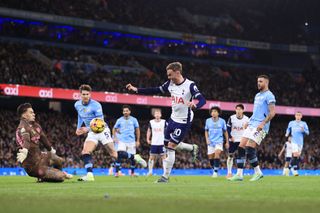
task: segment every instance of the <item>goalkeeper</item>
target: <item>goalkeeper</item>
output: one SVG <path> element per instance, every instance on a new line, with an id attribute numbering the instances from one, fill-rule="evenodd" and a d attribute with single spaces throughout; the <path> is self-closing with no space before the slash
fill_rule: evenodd
<path id="1" fill-rule="evenodd" d="M 73 176 L 62 171 L 62 165 L 64 161 L 62 158 L 56 155 L 56 152 L 47 138 L 40 125 L 35 122 L 35 114 L 30 103 L 25 103 L 18 106 L 17 111 L 18 115 L 20 119 L 20 123 L 16 131 L 16 139 L 19 149 L 17 155 L 17 159 L 22 165 L 26 172 L 29 176 L 38 178 L 38 182 L 62 182 L 66 179 L 71 179 Z M 48 152 L 41 152 L 40 147 L 41 144 L 44 145 Z"/>

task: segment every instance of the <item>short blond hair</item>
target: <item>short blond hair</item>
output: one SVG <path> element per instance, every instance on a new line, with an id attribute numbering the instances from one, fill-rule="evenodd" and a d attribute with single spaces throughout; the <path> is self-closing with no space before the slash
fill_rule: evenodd
<path id="1" fill-rule="evenodd" d="M 168 64 L 166 68 L 166 70 L 172 69 L 174 71 L 180 71 L 181 74 L 182 72 L 182 64 L 179 62 L 173 62 L 169 64 Z"/>

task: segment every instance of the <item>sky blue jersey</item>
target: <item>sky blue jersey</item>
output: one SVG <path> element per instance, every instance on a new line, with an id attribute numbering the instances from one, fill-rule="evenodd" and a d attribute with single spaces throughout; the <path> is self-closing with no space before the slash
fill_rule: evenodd
<path id="1" fill-rule="evenodd" d="M 286 136 L 290 136 L 291 134 L 291 142 L 299 145 L 303 145 L 304 141 L 304 135 L 309 135 L 309 129 L 307 123 L 303 121 L 298 121 L 294 120 L 289 122 L 288 127 L 286 131 Z"/>
<path id="2" fill-rule="evenodd" d="M 275 104 L 276 102 L 275 95 L 274 97 L 273 93 L 269 90 L 266 91 L 257 93 L 254 100 L 254 107 L 252 116 L 250 118 L 249 123 L 249 127 L 258 127 L 261 123 L 261 122 L 265 120 L 265 119 L 269 114 L 269 105 L 271 104 Z M 270 121 L 267 123 L 266 123 L 263 129 L 267 134 L 269 131 L 270 125 Z"/>
<path id="3" fill-rule="evenodd" d="M 214 145 L 218 144 L 223 143 L 224 139 L 224 133 L 227 129 L 225 120 L 219 117 L 220 118 L 216 121 L 214 121 L 212 117 L 211 117 L 206 120 L 205 129 L 208 133 L 209 139 L 211 144 L 209 145 Z"/>
<path id="4" fill-rule="evenodd" d="M 81 100 L 77 101 L 74 105 L 75 108 L 78 114 L 78 118 L 77 129 L 79 129 L 82 125 L 84 123 L 86 127 L 90 128 L 90 121 L 95 118 L 100 118 L 104 119 L 102 107 L 100 103 L 94 100 L 90 99 L 88 103 L 89 104 L 84 105 Z"/>
<path id="5" fill-rule="evenodd" d="M 127 119 L 123 116 L 118 119 L 117 120 L 115 125 L 114 126 L 115 129 L 119 129 L 120 135 L 117 131 L 116 135 L 119 141 L 121 142 L 128 143 L 132 143 L 136 141 L 135 133 L 135 129 L 138 128 L 139 128 L 139 124 L 136 118 L 131 116 L 130 115 Z"/>

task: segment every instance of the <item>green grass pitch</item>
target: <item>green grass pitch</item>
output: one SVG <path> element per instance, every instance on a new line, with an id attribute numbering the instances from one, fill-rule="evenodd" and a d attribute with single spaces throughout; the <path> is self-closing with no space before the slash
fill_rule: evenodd
<path id="1" fill-rule="evenodd" d="M 62 183 L 36 183 L 34 179 L 29 177 L 6 176 L 0 178 L 0 204 L 1 212 L 7 213 L 12 212 L 24 213 L 29 212 L 39 212 L 43 213 L 52 212 L 56 213 L 65 212 L 87 213 L 108 212 L 123 212 L 127 213 L 134 212 L 159 212 L 163 213 L 174 212 L 182 213 L 189 212 L 211 212 L 215 213 L 222 212 L 266 212 L 270 213 L 281 212 L 316 212 L 320 212 L 320 177 L 312 176 L 288 177 L 273 177 L 269 176 L 257 182 L 249 182 L 249 176 L 242 182 L 228 182 L 223 176 L 216 179 L 204 176 L 176 176 L 171 178 L 169 184 L 155 184 L 154 181 L 159 177 L 139 177 L 135 178 L 123 177 L 118 178 L 103 176 L 97 176 L 95 182 L 77 182 L 76 178 Z"/>

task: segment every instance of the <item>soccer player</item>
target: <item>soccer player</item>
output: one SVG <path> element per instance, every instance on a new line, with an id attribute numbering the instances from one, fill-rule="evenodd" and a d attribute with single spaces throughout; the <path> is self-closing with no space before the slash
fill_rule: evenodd
<path id="1" fill-rule="evenodd" d="M 214 106 L 210 109 L 210 113 L 211 117 L 206 120 L 205 127 L 205 137 L 208 149 L 208 157 L 213 170 L 213 174 L 212 177 L 214 178 L 218 177 L 218 172 L 220 165 L 220 155 L 223 150 L 223 142 L 225 137 L 226 145 L 226 149 L 230 148 L 229 147 L 229 143 L 227 129 L 225 120 L 218 116 L 221 114 L 221 110 L 218 106 Z"/>
<path id="2" fill-rule="evenodd" d="M 259 91 L 256 95 L 254 101 L 253 113 L 249 120 L 248 126 L 245 130 L 242 137 L 238 148 L 237 167 L 237 174 L 227 180 L 236 181 L 243 181 L 243 169 L 245 165 L 247 158 L 254 169 L 254 174 L 250 181 L 255 181 L 259 180 L 263 178 L 263 174 L 259 167 L 258 160 L 256 152 L 256 147 L 261 144 L 262 140 L 266 137 L 270 127 L 270 123 L 271 119 L 275 116 L 275 104 L 276 102 L 275 97 L 269 89 L 269 77 L 266 75 L 260 75 L 257 79 L 257 86 Z"/>
<path id="3" fill-rule="evenodd" d="M 150 150 L 150 158 L 149 156 L 148 166 L 149 170 L 147 175 L 152 177 L 154 162 L 159 155 L 163 161 L 165 159 L 164 146 L 164 131 L 166 127 L 166 122 L 163 118 L 161 120 L 162 114 L 160 109 L 155 109 L 153 114 L 154 118 L 154 119 L 150 120 L 149 123 L 146 136 L 147 143 L 151 145 Z"/>
<path id="4" fill-rule="evenodd" d="M 299 162 L 299 158 L 300 158 L 303 147 L 304 141 L 304 137 L 305 135 L 309 135 L 309 129 L 307 123 L 301 120 L 302 118 L 302 113 L 300 112 L 296 112 L 295 115 L 295 119 L 294 121 L 290 121 L 288 127 L 286 131 L 286 137 L 289 137 L 291 134 L 292 150 L 293 157 L 292 162 L 291 161 L 292 166 L 291 170 L 294 176 L 298 176 Z"/>
<path id="5" fill-rule="evenodd" d="M 194 82 L 183 77 L 182 64 L 179 62 L 174 62 L 167 65 L 166 70 L 168 79 L 165 83 L 158 87 L 146 88 L 137 88 L 130 84 L 126 84 L 126 88 L 139 94 L 155 94 L 168 92 L 171 94 L 172 106 L 172 112 L 171 117 L 168 121 L 168 125 L 165 131 L 165 145 L 167 148 L 167 156 L 163 163 L 164 171 L 163 176 L 156 182 L 163 183 L 168 182 L 169 176 L 175 161 L 175 153 L 176 149 L 181 150 L 185 150 L 191 152 L 193 156 L 193 161 L 196 160 L 198 152 L 198 146 L 194 144 L 193 145 L 181 142 L 190 128 L 194 113 L 192 111 L 202 107 L 206 102 L 205 98 L 202 96 Z M 198 103 L 194 104 L 193 99 L 198 99 Z"/>
<path id="6" fill-rule="evenodd" d="M 18 147 L 20 148 L 17 154 L 17 159 L 22 165 L 26 172 L 29 176 L 38 178 L 38 182 L 62 182 L 66 179 L 71 179 L 73 176 L 62 171 L 62 165 L 64 160 L 56 155 L 56 150 L 52 146 L 41 127 L 35 120 L 35 114 L 31 104 L 29 103 L 25 103 L 18 106 L 17 113 L 20 119 L 20 123 L 16 131 L 16 139 Z M 41 152 L 40 147 L 41 143 L 49 152 Z"/>
<path id="7" fill-rule="evenodd" d="M 90 98 L 92 89 L 89 85 L 84 84 L 79 87 L 81 99 L 76 102 L 74 106 L 78 114 L 78 118 L 76 134 L 78 136 L 87 134 L 83 147 L 81 154 L 82 154 L 82 159 L 85 165 L 87 171 L 86 175 L 78 179 L 80 181 L 94 181 L 93 168 L 92 153 L 96 148 L 99 142 L 106 147 L 114 162 L 118 157 L 114 147 L 113 140 L 111 136 L 109 127 L 107 125 L 104 131 L 100 133 L 94 133 L 90 128 L 90 121 L 95 118 L 100 118 L 104 120 L 104 117 L 102 107 L 100 103 Z M 85 126 L 83 128 L 82 126 L 84 122 Z"/>
<path id="8" fill-rule="evenodd" d="M 114 139 L 118 146 L 118 159 L 115 165 L 116 167 L 115 177 L 119 177 L 119 173 L 122 159 L 130 159 L 131 167 L 130 165 L 131 171 L 131 176 L 136 176 L 134 172 L 136 160 L 143 167 L 147 167 L 147 163 L 140 157 L 141 156 L 136 154 L 136 148 L 140 146 L 140 131 L 139 124 L 136 118 L 131 115 L 131 107 L 127 105 L 123 105 L 122 110 L 124 115 L 118 119 L 115 124 L 113 129 L 113 133 Z"/>
<path id="9" fill-rule="evenodd" d="M 232 115 L 228 120 L 227 124 L 227 128 L 229 139 L 229 151 L 227 161 L 227 178 L 228 178 L 232 177 L 232 173 L 233 161 L 235 155 L 235 151 L 237 150 L 240 143 L 240 141 L 244 131 L 247 127 L 249 120 L 249 118 L 245 115 L 244 114 L 244 108 L 243 104 L 237 104 L 235 108 L 236 114 Z"/>
<path id="10" fill-rule="evenodd" d="M 292 150 L 291 137 L 289 136 L 287 141 L 284 145 L 282 149 L 278 155 L 278 157 L 280 160 L 282 155 L 285 151 L 285 163 L 283 171 L 283 175 L 288 176 L 289 176 L 290 171 L 291 167 L 291 166 L 290 162 L 291 164 L 292 154 Z"/>

